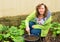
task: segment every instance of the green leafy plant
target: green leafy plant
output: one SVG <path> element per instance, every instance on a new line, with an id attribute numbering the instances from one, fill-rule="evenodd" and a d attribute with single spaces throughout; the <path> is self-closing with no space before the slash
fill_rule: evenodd
<path id="1" fill-rule="evenodd" d="M 4 35 L 6 34 L 8 30 L 8 26 L 7 26 L 0 24 L 0 41 L 3 40 L 4 40 Z"/>
<path id="2" fill-rule="evenodd" d="M 19 31 L 18 31 L 17 27 L 11 26 L 10 30 L 9 28 L 9 33 L 14 36 L 15 36 L 19 35 Z"/>
<path id="3" fill-rule="evenodd" d="M 0 42 L 3 38 L 2 34 L 1 33 L 0 36 Z"/>
<path id="4" fill-rule="evenodd" d="M 8 41 L 3 41 L 6 42 L 10 42 Z"/>
<path id="5" fill-rule="evenodd" d="M 15 42 L 24 42 L 24 40 L 22 36 L 24 34 L 24 30 L 19 28 L 18 30 L 18 27 L 12 26 L 9 28 L 9 26 L 1 25 L 0 23 L 0 41 L 3 40 L 3 42 L 9 42 L 8 38 L 9 39 L 10 39 Z"/>
<path id="6" fill-rule="evenodd" d="M 25 29 L 26 25 L 25 27 L 25 20 L 22 20 L 21 23 L 22 24 L 18 27 L 21 29 Z"/>
<path id="7" fill-rule="evenodd" d="M 18 27 L 11 26 L 10 30 L 9 28 L 9 33 L 14 36 L 19 36 L 24 34 L 24 30 L 20 29 L 16 28 Z"/>
<path id="8" fill-rule="evenodd" d="M 18 30 L 21 36 L 22 35 L 24 34 L 24 30 L 20 29 L 18 29 Z"/>
<path id="9" fill-rule="evenodd" d="M 0 33 L 6 33 L 9 27 L 10 26 L 7 26 L 0 24 Z"/>
<path id="10" fill-rule="evenodd" d="M 16 37 L 12 36 L 12 40 L 15 42 L 24 42 L 24 38 L 21 36 L 14 36 Z"/>
<path id="11" fill-rule="evenodd" d="M 2 33 L 3 29 L 3 25 L 1 23 L 0 25 L 0 33 Z"/>
<path id="12" fill-rule="evenodd" d="M 56 22 L 53 22 L 51 25 L 51 29 L 53 33 L 53 35 L 52 35 L 54 38 L 55 40 L 55 36 L 56 38 L 57 34 L 60 34 L 60 23 Z"/>
<path id="13" fill-rule="evenodd" d="M 51 28 L 52 30 L 54 35 L 57 34 L 58 28 L 59 27 L 60 27 L 59 23 L 58 22 L 54 22 L 51 24 Z"/>
<path id="14" fill-rule="evenodd" d="M 11 37 L 13 41 L 16 42 L 20 42 L 21 40 L 22 39 L 23 42 L 23 38 L 22 38 L 19 38 L 23 36 L 20 36 L 24 34 L 24 31 L 20 29 L 16 28 L 18 27 L 11 26 L 10 30 L 9 28 L 9 33 L 8 33 L 10 37 L 10 39 Z"/>

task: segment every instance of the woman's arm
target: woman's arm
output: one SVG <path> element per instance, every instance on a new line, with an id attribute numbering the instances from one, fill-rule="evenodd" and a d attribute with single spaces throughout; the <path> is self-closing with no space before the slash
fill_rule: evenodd
<path id="1" fill-rule="evenodd" d="M 26 26 L 29 26 L 29 21 L 34 18 L 35 18 L 35 15 L 36 11 L 34 11 L 26 18 L 25 23 Z"/>

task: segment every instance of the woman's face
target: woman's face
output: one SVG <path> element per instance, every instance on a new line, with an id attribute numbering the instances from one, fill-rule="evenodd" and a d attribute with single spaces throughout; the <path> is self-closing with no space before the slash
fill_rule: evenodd
<path id="1" fill-rule="evenodd" d="M 45 9 L 44 5 L 41 5 L 38 9 L 39 12 L 42 16 L 44 14 L 45 10 Z"/>

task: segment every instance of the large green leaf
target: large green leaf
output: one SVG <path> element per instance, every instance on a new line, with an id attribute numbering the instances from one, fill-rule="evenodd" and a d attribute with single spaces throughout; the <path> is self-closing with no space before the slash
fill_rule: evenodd
<path id="1" fill-rule="evenodd" d="M 0 24 L 0 32 L 2 32 L 3 26 L 4 25 Z"/>
<path id="2" fill-rule="evenodd" d="M 25 20 L 22 20 L 21 23 L 22 24 L 18 27 L 21 29 L 25 29 L 26 25 L 25 27 Z"/>
<path id="3" fill-rule="evenodd" d="M 60 31 L 57 31 L 57 34 L 60 34 Z"/>
<path id="4" fill-rule="evenodd" d="M 2 34 L 0 34 L 0 40 L 4 39 L 3 38 Z"/>
<path id="5" fill-rule="evenodd" d="M 20 29 L 19 28 L 20 35 L 23 35 L 24 34 L 24 30 Z"/>
<path id="6" fill-rule="evenodd" d="M 21 36 L 15 36 L 17 37 L 13 37 L 13 41 L 16 42 L 24 42 L 24 38 Z"/>

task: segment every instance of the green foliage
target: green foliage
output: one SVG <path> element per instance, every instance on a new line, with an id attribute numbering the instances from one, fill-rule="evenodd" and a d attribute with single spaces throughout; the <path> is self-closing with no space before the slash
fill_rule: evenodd
<path id="1" fill-rule="evenodd" d="M 0 33 L 3 33 L 1 32 L 6 33 L 9 27 L 10 26 L 7 26 L 0 24 Z"/>
<path id="2" fill-rule="evenodd" d="M 17 27 L 11 26 L 11 29 L 10 27 L 9 32 L 10 36 L 14 42 L 18 42 L 23 41 L 23 39 L 19 37 L 21 36 L 19 35 L 23 35 L 24 34 L 24 30 L 18 29 Z"/>
<path id="3" fill-rule="evenodd" d="M 60 26 L 58 22 L 53 22 L 52 24 L 52 28 L 56 28 L 56 27 Z"/>
<path id="4" fill-rule="evenodd" d="M 21 29 L 25 29 L 26 25 L 25 27 L 25 20 L 22 20 L 21 23 L 22 24 L 18 27 Z"/>
<path id="5" fill-rule="evenodd" d="M 24 30 L 20 29 L 16 28 L 18 27 L 11 26 L 10 30 L 9 28 L 9 33 L 14 36 L 19 36 L 24 34 Z"/>
<path id="6" fill-rule="evenodd" d="M 3 41 L 6 42 L 10 42 L 8 41 Z"/>
<path id="7" fill-rule="evenodd" d="M 18 31 L 17 27 L 11 26 L 11 28 L 9 30 L 10 35 L 16 36 L 19 35 L 19 31 Z"/>
<path id="8" fill-rule="evenodd" d="M 3 38 L 2 34 L 1 33 L 0 36 L 0 42 Z"/>
<path id="9" fill-rule="evenodd" d="M 8 32 L 7 34 L 3 34 L 3 37 L 6 38 L 4 39 L 9 38 L 10 34 Z"/>
<path id="10" fill-rule="evenodd" d="M 5 26 L 0 24 L 0 41 L 3 40 L 4 40 L 4 42 L 9 42 L 8 39 L 9 38 L 13 40 L 15 42 L 24 42 L 24 40 L 22 36 L 24 34 L 24 30 L 19 28 L 18 30 L 18 27 L 12 26 L 9 28 L 9 26 Z M 8 41 L 6 41 L 6 40 L 7 40 Z"/>
<path id="11" fill-rule="evenodd" d="M 4 25 L 0 24 L 0 34 L 3 30 L 3 26 Z"/>
<path id="12" fill-rule="evenodd" d="M 14 37 L 15 36 L 12 37 L 14 42 L 24 42 L 24 38 L 22 36 L 18 36 Z"/>
<path id="13" fill-rule="evenodd" d="M 18 30 L 21 36 L 22 35 L 24 34 L 24 30 L 20 29 Z"/>
<path id="14" fill-rule="evenodd" d="M 11 26 L 11 27 L 0 24 L 0 41 L 3 40 L 5 42 L 9 42 L 8 39 L 9 38 L 13 40 L 15 42 L 24 42 L 24 38 L 21 36 L 24 34 L 25 24 L 25 20 L 24 20 L 22 21 L 21 22 L 21 26 L 20 24 L 19 28 L 14 26 Z"/>
<path id="15" fill-rule="evenodd" d="M 51 24 L 51 28 L 53 32 L 53 36 L 56 37 L 57 34 L 60 34 L 60 23 L 56 22 L 54 22 Z"/>

